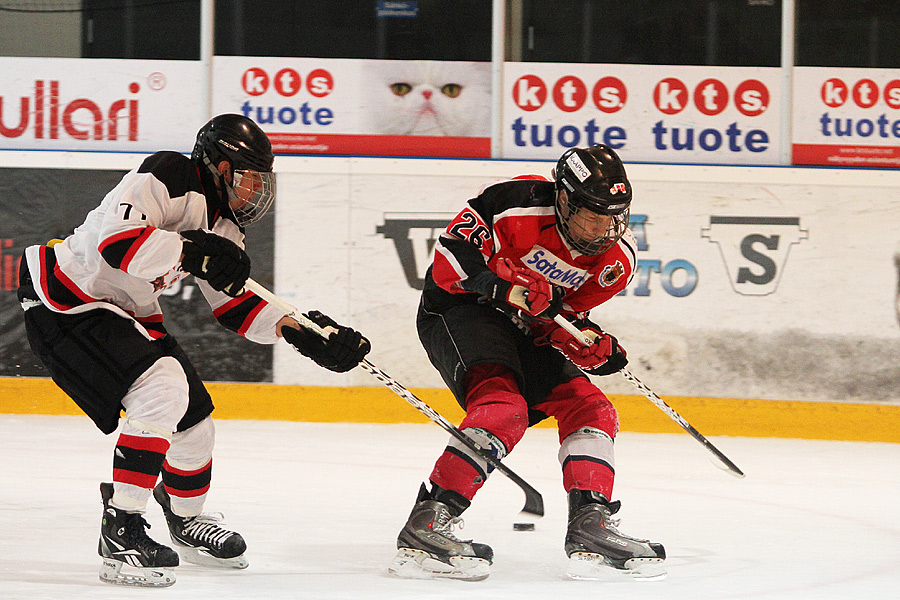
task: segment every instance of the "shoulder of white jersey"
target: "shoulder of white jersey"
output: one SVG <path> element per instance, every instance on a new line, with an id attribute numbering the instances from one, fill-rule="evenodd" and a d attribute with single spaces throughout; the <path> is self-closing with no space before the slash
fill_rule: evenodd
<path id="1" fill-rule="evenodd" d="M 202 186 L 196 165 L 185 155 L 172 151 L 160 151 L 146 158 L 137 170 L 138 173 L 146 173 L 151 175 L 166 187 L 170 197 L 174 198 L 186 196 L 189 192 L 203 193 Z"/>

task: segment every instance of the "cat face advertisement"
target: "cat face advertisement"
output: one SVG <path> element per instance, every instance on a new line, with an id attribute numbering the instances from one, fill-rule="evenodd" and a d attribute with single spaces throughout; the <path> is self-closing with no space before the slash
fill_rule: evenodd
<path id="1" fill-rule="evenodd" d="M 793 164 L 869 167 L 900 167 L 900 75 L 896 69 L 864 69 L 804 67 L 794 69 L 793 136 L 792 160 Z"/>
<path id="2" fill-rule="evenodd" d="M 271 138 L 276 153 L 308 154 L 428 156 L 490 158 L 491 110 L 491 82 L 490 63 L 464 62 L 361 60 L 216 56 L 213 62 L 213 113 L 231 112 L 242 114 L 256 121 Z"/>
<path id="3" fill-rule="evenodd" d="M 531 63 L 504 63 L 502 145 L 504 158 L 556 158 L 568 147 L 604 143 L 614 148 L 627 161 L 678 163 L 748 164 L 778 164 L 781 147 L 779 104 L 781 100 L 779 69 L 640 65 L 610 65 Z"/>

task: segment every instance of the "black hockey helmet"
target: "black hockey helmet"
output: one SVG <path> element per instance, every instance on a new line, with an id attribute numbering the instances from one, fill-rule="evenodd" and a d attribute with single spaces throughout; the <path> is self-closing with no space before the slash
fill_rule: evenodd
<path id="1" fill-rule="evenodd" d="M 215 165 L 226 159 L 231 165 L 233 170 L 253 170 L 261 172 L 271 172 L 273 168 L 274 158 L 270 141 L 266 135 L 255 122 L 248 118 L 237 114 L 222 114 L 213 118 L 199 130 L 191 159 L 202 165 L 204 155 Z"/>
<path id="2" fill-rule="evenodd" d="M 606 145 L 595 145 L 588 148 L 571 148 L 565 151 L 558 161 L 554 173 L 557 191 L 556 202 L 557 222 L 561 232 L 569 243 L 582 254 L 596 255 L 606 251 L 617 243 L 627 228 L 633 189 L 627 178 L 624 165 L 614 150 Z M 587 238 L 583 236 L 586 225 L 577 228 L 578 235 L 572 228 L 579 220 L 585 224 L 589 216 L 585 212 L 611 217 L 607 230 Z"/>
<path id="3" fill-rule="evenodd" d="M 198 132 L 191 158 L 201 168 L 205 167 L 219 180 L 229 199 L 241 206 L 232 211 L 238 224 L 244 226 L 261 218 L 271 206 L 275 195 L 275 177 L 273 171 L 274 157 L 270 140 L 255 122 L 244 116 L 236 114 L 221 114 L 206 123 Z M 227 183 L 218 171 L 217 166 L 224 159 L 231 165 L 232 175 L 231 186 Z M 240 188 L 243 193 L 236 193 Z"/>

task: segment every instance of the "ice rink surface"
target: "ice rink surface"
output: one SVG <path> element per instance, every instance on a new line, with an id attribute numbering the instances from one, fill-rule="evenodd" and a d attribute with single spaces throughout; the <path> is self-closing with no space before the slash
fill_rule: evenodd
<path id="1" fill-rule="evenodd" d="M 395 541 L 420 485 L 449 437 L 436 425 L 379 425 L 220 421 L 208 510 L 224 512 L 227 525 L 244 534 L 251 566 L 245 571 L 219 571 L 190 566 L 179 567 L 174 587 L 149 591 L 100 583 L 97 544 L 101 511 L 98 482 L 109 477 L 115 436 L 104 436 L 84 417 L 0 415 L 0 600 L 159 598 L 197 600 L 316 598 L 365 600 L 646 599 L 896 599 L 900 590 L 900 444 L 713 437 L 711 441 L 748 474 L 741 481 L 712 466 L 703 447 L 687 435 L 621 433 L 617 441 L 617 497 L 622 503 L 620 531 L 665 544 L 669 577 L 662 581 L 570 581 L 564 574 L 565 497 L 561 487 L 555 430 L 531 430 L 505 463 L 544 494 L 546 513 L 532 532 L 513 532 L 525 496 L 514 484 L 495 473 L 464 515 L 466 528 L 458 535 L 492 545 L 496 555 L 490 578 L 481 582 L 399 580 L 385 570 L 395 551 Z M 152 502 L 147 517 L 155 540 L 169 541 L 162 513 Z"/>

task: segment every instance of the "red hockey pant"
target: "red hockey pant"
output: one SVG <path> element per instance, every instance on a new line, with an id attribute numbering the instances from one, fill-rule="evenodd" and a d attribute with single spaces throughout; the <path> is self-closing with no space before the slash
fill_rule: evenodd
<path id="1" fill-rule="evenodd" d="M 577 377 L 554 388 L 546 399 L 532 408 L 557 419 L 561 447 L 560 456 L 563 472 L 563 486 L 567 492 L 574 488 L 598 491 L 610 499 L 614 480 L 614 468 L 612 460 L 612 443 L 618 431 L 617 412 L 603 392 L 584 377 Z M 529 408 L 519 389 L 514 375 L 507 367 L 495 364 L 482 364 L 471 368 L 466 378 L 466 415 L 459 429 L 477 428 L 485 430 L 501 441 L 505 448 L 501 456 L 509 453 L 522 438 L 528 426 Z M 430 476 L 431 481 L 442 488 L 456 491 L 471 500 L 483 484 L 489 470 L 480 458 L 463 446 L 451 445 L 439 457 Z M 597 433 L 584 434 L 592 430 Z"/>

